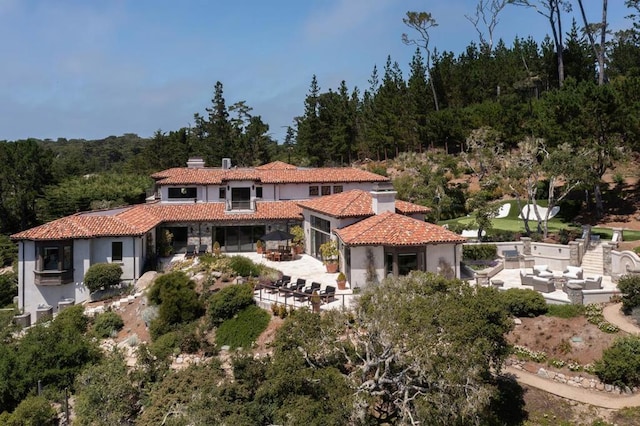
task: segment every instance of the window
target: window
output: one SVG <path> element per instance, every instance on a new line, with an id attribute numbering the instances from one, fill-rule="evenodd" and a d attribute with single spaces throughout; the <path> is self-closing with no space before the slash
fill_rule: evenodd
<path id="1" fill-rule="evenodd" d="M 197 187 L 175 187 L 173 188 L 168 188 L 168 195 L 169 199 L 192 199 L 197 198 Z"/>
<path id="2" fill-rule="evenodd" d="M 335 194 L 344 192 L 343 191 L 343 186 L 341 185 L 337 185 L 333 186 L 333 193 Z"/>
<path id="3" fill-rule="evenodd" d="M 73 247 L 71 241 L 46 241 L 48 242 L 36 243 L 36 254 L 37 256 L 35 272 L 35 285 L 60 285 L 73 282 Z"/>
<path id="4" fill-rule="evenodd" d="M 263 196 L 263 188 L 261 187 L 256 187 L 255 192 L 256 190 L 256 198 L 262 198 Z"/>
<path id="5" fill-rule="evenodd" d="M 313 215 L 311 217 L 311 225 L 312 227 L 327 233 L 330 233 L 330 221 L 329 221 Z"/>
<path id="6" fill-rule="evenodd" d="M 319 189 L 317 185 L 314 185 L 309 187 L 309 196 L 318 196 L 319 194 Z"/>
<path id="7" fill-rule="evenodd" d="M 59 260 L 60 259 L 59 252 L 59 247 L 44 247 L 43 252 L 43 260 L 44 258 L 43 266 L 42 270 L 61 270 Z"/>
<path id="8" fill-rule="evenodd" d="M 226 198 L 226 188 L 224 187 L 220 187 L 219 190 L 219 199 L 221 200 L 225 200 Z"/>
<path id="9" fill-rule="evenodd" d="M 231 188 L 232 209 L 251 209 L 250 198 L 250 187 L 238 187 L 236 188 Z"/>
<path id="10" fill-rule="evenodd" d="M 330 195 L 331 193 L 331 186 L 327 185 L 326 186 L 322 186 L 321 191 L 323 196 L 326 195 Z"/>
<path id="11" fill-rule="evenodd" d="M 112 242 L 112 262 L 121 262 L 123 259 L 123 243 L 118 241 L 119 242 Z"/>

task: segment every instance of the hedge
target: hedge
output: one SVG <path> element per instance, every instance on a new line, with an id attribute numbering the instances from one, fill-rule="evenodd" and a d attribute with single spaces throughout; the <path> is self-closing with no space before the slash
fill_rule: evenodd
<path id="1" fill-rule="evenodd" d="M 468 260 L 494 260 L 497 256 L 497 246 L 494 244 L 479 244 L 475 245 L 463 245 L 463 259 Z"/>

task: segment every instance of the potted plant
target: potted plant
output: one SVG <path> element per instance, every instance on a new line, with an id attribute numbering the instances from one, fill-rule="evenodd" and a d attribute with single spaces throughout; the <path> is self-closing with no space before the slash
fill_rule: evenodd
<path id="1" fill-rule="evenodd" d="M 256 245 L 257 253 L 259 254 L 263 254 L 264 250 L 264 243 L 261 241 L 263 240 L 257 240 Z"/>
<path id="2" fill-rule="evenodd" d="M 337 286 L 339 290 L 345 290 L 346 288 L 346 277 L 344 273 L 342 272 L 340 272 L 336 279 Z"/>
<path id="3" fill-rule="evenodd" d="M 292 244 L 295 248 L 296 254 L 302 254 L 304 247 L 304 230 L 301 226 L 297 225 L 290 228 L 290 233 L 294 236 L 292 240 Z"/>
<path id="4" fill-rule="evenodd" d="M 219 242 L 217 241 L 215 241 L 212 248 L 214 249 L 212 250 L 215 256 L 218 257 L 221 255 L 221 247 Z"/>
<path id="5" fill-rule="evenodd" d="M 336 240 L 330 240 L 320 245 L 319 249 L 321 253 L 322 258 L 325 265 L 328 273 L 334 273 L 338 271 L 338 266 L 339 252 Z"/>

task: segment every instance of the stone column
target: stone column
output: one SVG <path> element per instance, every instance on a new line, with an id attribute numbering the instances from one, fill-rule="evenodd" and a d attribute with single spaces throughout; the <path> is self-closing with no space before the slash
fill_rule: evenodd
<path id="1" fill-rule="evenodd" d="M 529 237 L 521 237 L 520 239 L 523 243 L 523 254 L 526 255 L 531 255 L 531 238 Z"/>
<path id="2" fill-rule="evenodd" d="M 612 247 L 611 245 L 607 243 L 603 243 L 603 274 L 607 276 L 611 276 L 612 274 L 612 254 L 611 256 Z"/>
<path id="3" fill-rule="evenodd" d="M 574 240 L 578 245 L 578 254 L 579 266 L 582 262 L 583 257 L 586 250 L 585 240 L 581 238 L 578 238 Z"/>
<path id="4" fill-rule="evenodd" d="M 487 286 L 489 285 L 489 281 L 488 274 L 487 272 L 479 271 L 480 272 L 476 272 L 476 282 L 478 286 Z"/>
<path id="5" fill-rule="evenodd" d="M 569 241 L 570 256 L 569 263 L 570 266 L 580 266 L 581 262 L 580 263 L 579 243 L 575 241 L 571 241 L 570 243 Z"/>
<path id="6" fill-rule="evenodd" d="M 583 297 L 582 288 L 579 284 L 567 283 L 566 286 L 566 291 L 571 304 L 582 305 L 583 303 Z"/>

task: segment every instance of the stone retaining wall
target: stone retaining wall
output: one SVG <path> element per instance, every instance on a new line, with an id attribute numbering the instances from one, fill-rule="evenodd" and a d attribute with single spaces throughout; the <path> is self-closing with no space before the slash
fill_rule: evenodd
<path id="1" fill-rule="evenodd" d="M 535 374 L 539 377 L 578 388 L 588 389 L 590 390 L 610 393 L 615 394 L 622 394 L 631 395 L 636 393 L 640 390 L 637 387 L 631 388 L 626 387 L 623 389 L 617 386 L 602 383 L 599 379 L 579 372 L 575 372 L 568 374 L 561 373 L 553 371 L 540 367 Z M 505 364 L 524 371 L 529 371 L 524 368 L 526 361 L 511 358 L 506 360 Z"/>

